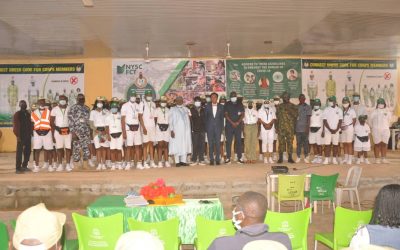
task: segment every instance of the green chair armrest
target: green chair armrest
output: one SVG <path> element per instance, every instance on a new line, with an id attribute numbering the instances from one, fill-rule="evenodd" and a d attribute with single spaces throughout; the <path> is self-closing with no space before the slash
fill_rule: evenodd
<path id="1" fill-rule="evenodd" d="M 331 233 L 316 233 L 315 236 L 315 240 L 318 241 L 332 249 L 333 249 L 334 245 L 334 243 L 333 232 Z"/>

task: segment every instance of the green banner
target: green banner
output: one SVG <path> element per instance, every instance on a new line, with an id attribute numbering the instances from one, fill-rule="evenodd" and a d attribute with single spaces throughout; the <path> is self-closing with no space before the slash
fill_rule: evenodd
<path id="1" fill-rule="evenodd" d="M 69 64 L 4 64 L 0 65 L 0 74 L 46 74 L 50 73 L 55 74 L 60 73 L 58 74 L 73 73 L 84 73 L 84 63 L 71 63 Z"/>
<path id="2" fill-rule="evenodd" d="M 243 95 L 244 99 L 271 99 L 275 95 L 281 95 L 284 91 L 288 91 L 292 97 L 298 96 L 301 92 L 301 59 L 245 59 L 243 60 L 227 60 L 227 92 L 235 91 L 239 94 Z"/>

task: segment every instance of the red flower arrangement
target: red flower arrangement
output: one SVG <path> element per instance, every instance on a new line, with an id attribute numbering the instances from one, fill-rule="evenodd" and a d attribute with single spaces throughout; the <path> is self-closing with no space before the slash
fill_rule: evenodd
<path id="1" fill-rule="evenodd" d="M 166 186 L 165 181 L 160 178 L 156 180 L 156 182 L 149 183 L 147 186 L 143 186 L 140 191 L 140 194 L 144 196 L 144 198 L 148 200 L 152 200 L 155 198 L 162 197 L 167 198 L 171 198 L 175 197 L 175 189 L 171 186 Z"/>

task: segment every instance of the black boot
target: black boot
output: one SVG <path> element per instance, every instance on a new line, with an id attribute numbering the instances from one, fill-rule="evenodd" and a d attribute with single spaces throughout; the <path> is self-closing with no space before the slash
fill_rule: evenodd
<path id="1" fill-rule="evenodd" d="M 292 157 L 292 154 L 289 154 L 288 159 L 288 163 L 295 163 L 295 162 Z"/>
<path id="2" fill-rule="evenodd" d="M 279 153 L 279 158 L 277 162 L 278 163 L 283 163 L 283 153 Z"/>

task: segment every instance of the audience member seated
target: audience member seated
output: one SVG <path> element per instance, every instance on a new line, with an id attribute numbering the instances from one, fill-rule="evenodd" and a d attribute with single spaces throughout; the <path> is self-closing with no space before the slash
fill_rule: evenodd
<path id="1" fill-rule="evenodd" d="M 357 249 L 370 244 L 379 246 L 390 247 L 396 249 L 400 249 L 400 185 L 396 184 L 391 184 L 383 187 L 379 192 L 376 198 L 373 214 L 371 221 L 369 224 L 359 229 L 351 241 L 350 247 Z"/>
<path id="2" fill-rule="evenodd" d="M 143 231 L 130 231 L 131 232 L 129 232 L 122 234 L 118 240 L 115 250 L 142 250 L 146 249 L 147 250 L 164 250 L 164 248 L 163 244 L 158 238 L 147 232 Z"/>
<path id="3" fill-rule="evenodd" d="M 233 213 L 232 220 L 235 226 L 238 230 L 234 236 L 216 238 L 207 250 L 242 250 L 247 243 L 258 240 L 269 240 L 281 243 L 289 250 L 291 250 L 291 243 L 289 237 L 283 233 L 272 233 L 268 232 L 268 226 L 264 222 L 265 217 L 267 210 L 267 202 L 265 196 L 259 193 L 249 191 L 241 195 L 236 203 Z"/>
<path id="4" fill-rule="evenodd" d="M 13 245 L 15 249 L 22 250 L 39 250 L 54 249 L 59 250 L 63 247 L 60 243 L 60 239 L 66 219 L 65 213 L 52 212 L 48 210 L 43 203 L 38 204 L 38 205 L 28 208 L 19 215 L 16 222 L 16 226 L 13 238 Z"/>

